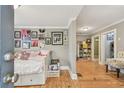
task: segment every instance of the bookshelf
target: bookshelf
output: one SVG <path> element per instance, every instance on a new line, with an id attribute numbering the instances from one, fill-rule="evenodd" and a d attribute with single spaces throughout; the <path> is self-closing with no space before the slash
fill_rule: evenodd
<path id="1" fill-rule="evenodd" d="M 85 40 L 80 44 L 79 51 L 80 58 L 84 58 L 89 59 L 91 58 L 91 39 L 87 39 Z"/>

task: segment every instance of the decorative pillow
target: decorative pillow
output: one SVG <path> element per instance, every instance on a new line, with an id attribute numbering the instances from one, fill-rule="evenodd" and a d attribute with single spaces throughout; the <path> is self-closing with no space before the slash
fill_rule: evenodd
<path id="1" fill-rule="evenodd" d="M 41 50 L 39 54 L 41 56 L 47 56 L 49 52 L 48 50 Z"/>
<path id="2" fill-rule="evenodd" d="M 31 57 L 35 57 L 35 56 L 39 55 L 40 52 L 38 51 L 31 51 L 30 54 Z"/>
<path id="3" fill-rule="evenodd" d="M 22 50 L 20 59 L 23 60 L 28 60 L 30 56 L 30 53 L 26 52 L 27 51 L 23 51 Z"/>
<path id="4" fill-rule="evenodd" d="M 16 59 L 20 59 L 22 54 L 21 53 L 19 50 L 18 52 L 16 52 L 15 51 L 14 56 Z"/>

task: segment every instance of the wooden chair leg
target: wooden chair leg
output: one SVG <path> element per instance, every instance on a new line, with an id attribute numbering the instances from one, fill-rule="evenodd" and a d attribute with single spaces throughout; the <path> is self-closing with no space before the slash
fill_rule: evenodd
<path id="1" fill-rule="evenodd" d="M 108 72 L 108 65 L 106 63 L 106 72 Z"/>
<path id="2" fill-rule="evenodd" d="M 117 78 L 119 78 L 120 71 L 121 70 L 117 68 L 116 70 L 117 72 Z"/>

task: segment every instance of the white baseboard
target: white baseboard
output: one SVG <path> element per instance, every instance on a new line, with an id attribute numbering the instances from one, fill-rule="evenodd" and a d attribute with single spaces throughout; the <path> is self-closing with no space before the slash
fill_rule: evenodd
<path id="1" fill-rule="evenodd" d="M 73 73 L 72 72 L 69 67 L 70 66 L 60 66 L 60 70 L 68 70 L 69 73 L 72 80 L 77 80 L 77 74 Z"/>
<path id="2" fill-rule="evenodd" d="M 72 80 L 77 80 L 78 78 L 77 79 L 77 74 L 73 73 L 72 72 L 69 68 L 69 73 L 71 77 Z"/>
<path id="3" fill-rule="evenodd" d="M 69 67 L 67 66 L 60 66 L 60 70 L 69 70 Z"/>

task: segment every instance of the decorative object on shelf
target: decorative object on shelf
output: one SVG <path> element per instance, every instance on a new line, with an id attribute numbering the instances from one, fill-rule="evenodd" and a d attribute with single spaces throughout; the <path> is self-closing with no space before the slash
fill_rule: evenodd
<path id="1" fill-rule="evenodd" d="M 45 29 L 39 29 L 40 34 L 41 33 L 44 33 L 45 31 Z"/>
<path id="2" fill-rule="evenodd" d="M 22 36 L 22 40 L 27 41 L 31 41 L 31 30 L 23 29 L 21 31 Z"/>
<path id="3" fill-rule="evenodd" d="M 52 44 L 55 45 L 63 45 L 63 32 L 52 32 L 51 37 L 52 35 Z"/>
<path id="4" fill-rule="evenodd" d="M 30 49 L 30 42 L 23 42 L 22 44 L 22 48 L 25 49 Z"/>
<path id="5" fill-rule="evenodd" d="M 21 39 L 21 32 L 19 31 L 15 31 L 14 34 L 14 38 L 17 39 Z"/>
<path id="6" fill-rule="evenodd" d="M 38 32 L 36 31 L 32 31 L 31 34 L 31 38 L 38 38 Z"/>
<path id="7" fill-rule="evenodd" d="M 21 48 L 21 40 L 15 40 L 15 48 Z"/>
<path id="8" fill-rule="evenodd" d="M 51 38 L 50 37 L 46 37 L 45 39 L 45 43 L 46 45 L 50 45 L 51 43 Z"/>
<path id="9" fill-rule="evenodd" d="M 38 47 L 38 40 L 32 40 L 31 42 L 31 46 L 34 47 Z"/>
<path id="10" fill-rule="evenodd" d="M 90 59 L 91 57 L 91 39 L 87 38 L 89 39 L 87 39 L 82 42 L 80 42 L 79 47 L 79 57 L 81 58 L 85 58 Z"/>

